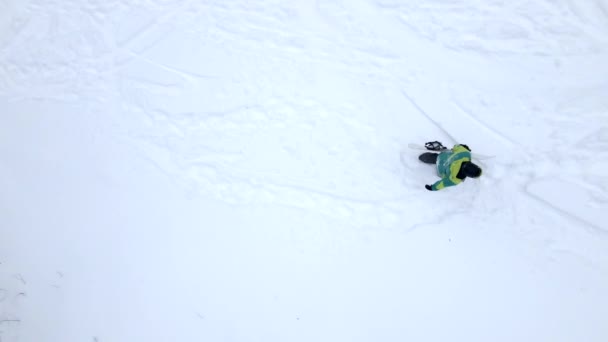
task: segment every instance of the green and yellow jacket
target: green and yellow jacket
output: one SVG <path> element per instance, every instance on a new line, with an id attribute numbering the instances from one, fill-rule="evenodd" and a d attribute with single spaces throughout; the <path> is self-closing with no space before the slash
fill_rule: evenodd
<path id="1" fill-rule="evenodd" d="M 436 165 L 438 174 L 442 179 L 432 184 L 432 190 L 439 190 L 459 184 L 464 180 L 457 178 L 459 172 L 463 162 L 467 162 L 471 161 L 471 153 L 467 148 L 461 145 L 456 145 L 450 150 L 441 152 L 438 157 Z"/>

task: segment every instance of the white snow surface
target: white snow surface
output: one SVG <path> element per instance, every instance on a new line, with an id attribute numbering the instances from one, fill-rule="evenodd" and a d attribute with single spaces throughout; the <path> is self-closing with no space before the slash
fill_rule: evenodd
<path id="1" fill-rule="evenodd" d="M 290 0 L 1 0 L 0 5 L 0 338 L 1 342 L 284 341 L 468 341 L 608 341 L 608 167 L 608 1 L 604 0 Z M 478 161 L 485 171 L 482 177 L 439 192 L 427 192 L 423 186 L 437 180 L 433 167 L 419 162 L 408 142 L 466 143 L 476 152 L 495 157 Z"/>

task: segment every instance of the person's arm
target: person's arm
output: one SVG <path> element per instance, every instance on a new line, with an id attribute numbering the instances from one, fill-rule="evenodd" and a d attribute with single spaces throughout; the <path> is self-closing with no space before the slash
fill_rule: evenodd
<path id="1" fill-rule="evenodd" d="M 448 187 L 454 186 L 460 183 L 459 179 L 457 182 L 456 182 L 449 177 L 445 177 L 434 183 L 431 187 L 432 191 L 436 191 L 441 190 Z"/>

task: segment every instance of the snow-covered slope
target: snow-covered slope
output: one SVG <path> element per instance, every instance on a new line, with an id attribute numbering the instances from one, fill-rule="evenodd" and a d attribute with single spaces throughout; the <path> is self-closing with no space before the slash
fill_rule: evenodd
<path id="1" fill-rule="evenodd" d="M 608 209 L 608 7 L 606 0 L 475 1 L 320 0 L 191 1 L 187 0 L 73 1 L 7 0 L 0 2 L 0 341 L 507 341 L 606 341 L 608 337 L 608 225 L 603 215 Z M 479 161 L 485 176 L 439 192 L 427 192 L 423 186 L 437 180 L 432 167 L 420 163 L 406 144 L 433 140 L 468 144 L 476 152 L 496 157 Z"/>

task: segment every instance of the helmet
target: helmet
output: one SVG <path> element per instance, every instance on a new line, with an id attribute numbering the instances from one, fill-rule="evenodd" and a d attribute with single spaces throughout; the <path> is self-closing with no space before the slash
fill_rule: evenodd
<path id="1" fill-rule="evenodd" d="M 474 178 L 478 178 L 482 173 L 482 169 L 478 166 L 472 162 L 465 162 L 467 163 L 463 163 L 463 172 L 466 177 Z"/>

